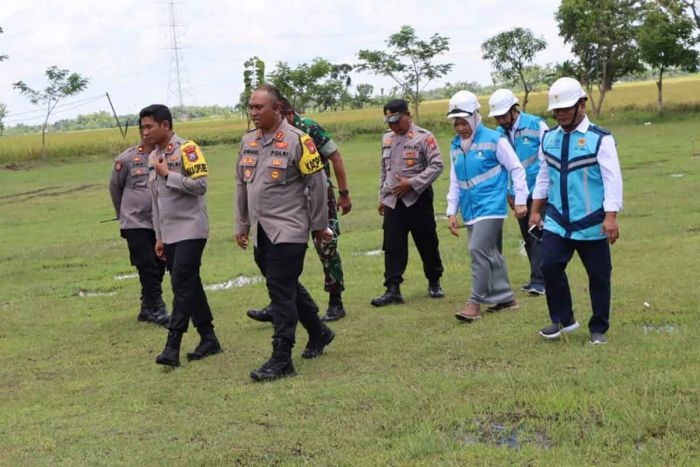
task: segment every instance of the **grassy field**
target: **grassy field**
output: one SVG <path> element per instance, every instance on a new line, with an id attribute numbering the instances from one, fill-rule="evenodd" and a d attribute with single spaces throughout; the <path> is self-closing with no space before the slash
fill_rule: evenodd
<path id="1" fill-rule="evenodd" d="M 700 207 L 694 197 L 700 182 L 700 146 L 693 151 L 691 139 L 700 137 L 700 117 L 664 123 L 611 125 L 618 143 L 625 181 L 625 210 L 620 219 L 622 238 L 613 248 L 613 309 L 609 345 L 591 347 L 584 328 L 561 342 L 542 342 L 535 332 L 548 321 L 544 299 L 519 295 L 521 310 L 488 316 L 469 326 L 452 317 L 468 297 L 470 279 L 466 237 L 451 238 L 443 218 L 439 222 L 446 299 L 429 300 L 417 253 L 413 248 L 403 290 L 407 305 L 378 310 L 368 300 L 382 291 L 383 256 L 370 254 L 381 247 L 381 221 L 376 212 L 379 135 L 356 136 L 341 146 L 349 170 L 354 208 L 343 220 L 340 246 L 347 279 L 347 318 L 332 325 L 338 337 L 321 358 L 310 362 L 298 358 L 307 338 L 301 330 L 294 356 L 299 376 L 268 384 L 252 384 L 247 375 L 269 356 L 271 327 L 248 320 L 245 309 L 268 303 L 264 284 L 207 293 L 225 353 L 169 372 L 153 363 L 166 338 L 163 328 L 137 323 L 138 280 L 114 278 L 133 272 L 115 223 L 99 223 L 113 216 L 106 188 L 111 162 L 102 154 L 69 163 L 52 162 L 29 169 L 0 171 L 0 465 L 611 465 L 699 465 L 700 349 L 698 342 Z M 240 251 L 232 241 L 234 146 L 222 145 L 207 148 L 211 172 L 208 199 L 212 233 L 204 255 L 203 280 L 207 285 L 259 274 L 249 252 Z M 514 287 L 527 279 L 526 259 L 521 255 L 515 219 L 507 219 L 504 249 Z M 585 323 L 590 315 L 584 270 L 576 259 L 569 268 L 578 320 Z M 309 253 L 302 280 L 320 303 L 325 301 L 320 263 Z M 436 184 L 436 213 L 444 213 L 447 173 Z M 183 341 L 184 352 L 196 346 L 198 336 L 191 330 Z M 443 150 L 448 148 L 449 133 L 437 133 Z"/>
<path id="2" fill-rule="evenodd" d="M 664 83 L 664 99 L 669 117 L 659 118 L 656 113 L 656 85 L 651 81 L 615 84 L 614 90 L 606 95 L 601 123 L 605 124 L 629 122 L 664 121 L 693 117 L 700 108 L 700 74 L 668 79 Z M 114 157 L 127 147 L 136 143 L 138 138 L 136 128 L 130 128 L 127 140 L 123 139 L 117 128 L 49 134 L 47 138 L 47 159 L 64 160 L 99 154 Z M 310 115 L 332 131 L 336 139 L 343 141 L 357 134 L 369 134 L 382 131 L 381 109 L 377 108 L 360 109 Z M 181 136 L 195 140 L 201 145 L 229 144 L 240 141 L 240 136 L 246 129 L 246 119 L 230 119 L 177 122 L 175 129 Z M 0 164 L 12 166 L 42 159 L 41 134 L 0 138 Z M 444 117 L 447 107 L 447 100 L 427 101 L 420 107 L 424 126 L 432 128 L 443 127 L 447 130 L 448 123 Z M 531 93 L 528 111 L 546 115 L 546 93 Z M 483 116 L 487 115 L 488 96 L 481 96 L 480 100 L 484 109 Z"/>

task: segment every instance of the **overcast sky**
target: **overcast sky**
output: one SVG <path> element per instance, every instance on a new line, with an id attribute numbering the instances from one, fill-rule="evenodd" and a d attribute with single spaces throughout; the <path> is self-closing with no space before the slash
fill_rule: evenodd
<path id="1" fill-rule="evenodd" d="M 546 39 L 548 47 L 535 58 L 539 65 L 568 59 L 569 51 L 558 36 L 554 16 L 559 0 L 532 0 L 525 2 L 498 0 L 406 0 L 402 1 L 360 0 L 288 0 L 283 2 L 191 0 L 178 0 L 175 5 L 179 39 L 183 47 L 183 83 L 185 105 L 235 105 L 242 88 L 242 63 L 250 56 L 259 55 L 266 63 L 269 72 L 279 60 L 295 65 L 320 56 L 336 63 L 356 63 L 359 49 L 382 49 L 388 36 L 405 24 L 412 25 L 422 39 L 437 32 L 450 38 L 450 52 L 441 57 L 441 61 L 455 63 L 453 70 L 446 78 L 427 86 L 431 88 L 446 82 L 475 81 L 485 84 L 490 82 L 490 63 L 481 59 L 480 43 L 493 35 L 517 26 L 527 27 Z M 78 72 L 90 78 L 90 85 L 84 93 L 67 101 L 83 100 L 109 92 L 119 114 L 134 113 L 149 103 L 176 104 L 167 1 L 105 0 L 70 0 L 63 2 L 44 0 L 3 0 L 0 9 L 0 25 L 5 31 L 0 37 L 0 54 L 10 55 L 9 60 L 0 63 L 0 102 L 6 103 L 11 114 L 5 120 L 11 125 L 21 120 L 28 124 L 42 123 L 39 114 L 24 113 L 37 109 L 11 87 L 13 82 L 23 80 L 35 89 L 45 87 L 44 70 L 52 64 Z M 53 120 L 101 110 L 109 110 L 106 98 L 87 104 L 61 107 Z M 354 76 L 354 82 L 375 84 L 375 92 L 393 87 L 392 81 L 364 73 Z"/>

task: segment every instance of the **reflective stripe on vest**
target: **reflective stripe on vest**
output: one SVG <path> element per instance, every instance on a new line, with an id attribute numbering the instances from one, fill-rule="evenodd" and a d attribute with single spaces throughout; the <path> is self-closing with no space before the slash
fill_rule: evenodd
<path id="1" fill-rule="evenodd" d="M 602 138 L 610 133 L 591 125 L 585 134 L 577 131 L 570 133 L 563 133 L 560 128 L 546 133 L 542 145 L 551 181 L 548 197 L 545 225 L 545 229 L 563 237 L 578 240 L 596 240 L 606 238 L 601 229 L 605 214 L 603 206 L 604 190 L 601 171 L 597 158 Z"/>
<path id="2" fill-rule="evenodd" d="M 499 165 L 490 169 L 486 172 L 474 177 L 467 181 L 458 181 L 459 187 L 467 190 L 471 189 L 477 185 L 496 176 L 500 174 L 503 168 Z"/>
<path id="3" fill-rule="evenodd" d="M 459 135 L 454 138 L 451 145 L 451 159 L 459 188 L 459 208 L 465 222 L 488 216 L 507 216 L 506 192 L 507 186 L 507 173 L 498 161 L 496 154 L 498 144 L 503 135 L 480 124 L 475 130 L 474 139 L 467 152 L 464 152 L 461 146 L 461 139 Z"/>

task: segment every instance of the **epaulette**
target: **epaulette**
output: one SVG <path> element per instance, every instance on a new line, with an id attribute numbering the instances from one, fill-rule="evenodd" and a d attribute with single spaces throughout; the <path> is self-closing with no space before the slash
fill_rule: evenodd
<path id="1" fill-rule="evenodd" d="M 290 129 L 291 132 L 295 133 L 300 137 L 307 134 L 305 132 L 291 125 L 289 125 Z"/>
<path id="2" fill-rule="evenodd" d="M 247 133 L 252 133 L 257 131 L 257 129 L 255 128 L 251 129 L 250 129 L 245 132 Z"/>
<path id="3" fill-rule="evenodd" d="M 420 127 L 415 127 L 417 128 L 417 132 L 422 133 L 427 133 L 425 134 L 429 133 L 429 131 L 425 129 Z"/>
<path id="4" fill-rule="evenodd" d="M 593 124 L 589 125 L 589 130 L 602 136 L 607 136 L 613 134 L 608 130 L 606 129 Z"/>

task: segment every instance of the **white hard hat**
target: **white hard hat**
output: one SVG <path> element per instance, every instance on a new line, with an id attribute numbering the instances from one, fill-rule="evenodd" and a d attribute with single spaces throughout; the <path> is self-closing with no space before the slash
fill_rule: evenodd
<path id="1" fill-rule="evenodd" d="M 548 92 L 549 111 L 557 109 L 573 107 L 581 98 L 586 98 L 586 94 L 581 85 L 577 80 L 567 77 L 562 77 L 553 83 Z"/>
<path id="2" fill-rule="evenodd" d="M 489 97 L 489 106 L 490 108 L 489 117 L 494 117 L 506 114 L 512 107 L 514 105 L 519 103 L 518 99 L 510 89 L 498 89 Z"/>
<path id="3" fill-rule="evenodd" d="M 464 118 L 473 115 L 481 107 L 476 95 L 468 91 L 462 90 L 453 95 L 450 99 L 448 107 L 448 111 L 447 118 Z"/>

